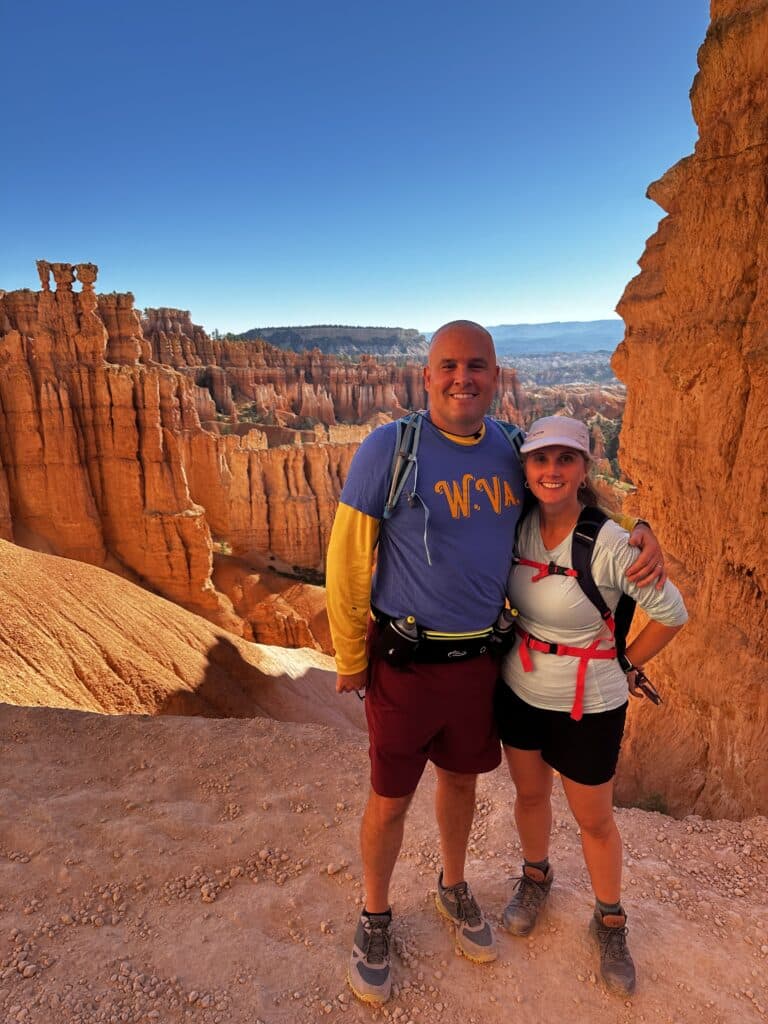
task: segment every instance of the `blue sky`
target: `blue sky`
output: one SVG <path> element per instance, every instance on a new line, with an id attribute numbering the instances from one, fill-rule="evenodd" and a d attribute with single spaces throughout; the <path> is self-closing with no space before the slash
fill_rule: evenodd
<path id="1" fill-rule="evenodd" d="M 79 3 L 6 4 L 0 28 L 6 41 L 0 75 L 4 105 L 0 263 L 0 288 L 38 287 L 34 260 L 99 263 L 98 291 L 133 291 L 138 305 L 190 308 L 194 321 L 224 331 L 271 325 L 319 323 L 382 324 L 429 329 L 460 315 L 488 324 L 609 318 L 662 212 L 643 195 L 648 184 L 693 148 L 696 136 L 688 95 L 708 21 L 707 0 L 594 0 L 590 3 L 470 2 L 270 1 Z"/>

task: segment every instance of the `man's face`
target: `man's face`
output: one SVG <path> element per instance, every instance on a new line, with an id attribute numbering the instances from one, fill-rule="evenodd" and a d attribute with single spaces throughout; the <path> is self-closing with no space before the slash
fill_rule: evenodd
<path id="1" fill-rule="evenodd" d="M 440 329 L 434 336 L 427 364 L 424 370 L 424 385 L 429 395 L 429 409 L 432 421 L 438 428 L 455 434 L 468 435 L 478 431 L 494 397 L 499 371 L 491 338 L 479 325 L 460 322 Z"/>

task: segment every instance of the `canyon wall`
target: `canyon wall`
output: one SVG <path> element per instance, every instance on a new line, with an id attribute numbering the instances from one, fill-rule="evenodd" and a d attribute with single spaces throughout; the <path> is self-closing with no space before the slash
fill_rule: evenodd
<path id="1" fill-rule="evenodd" d="M 145 309 L 142 326 L 154 360 L 183 372 L 212 397 L 216 408 L 201 409 L 201 419 L 216 430 L 215 416 L 234 420 L 251 417 L 253 422 L 297 428 L 318 422 L 330 426 L 340 422 L 351 424 L 369 423 L 379 413 L 395 419 L 409 409 L 426 408 L 421 361 L 397 365 L 391 362 L 379 363 L 374 356 L 364 354 L 354 362 L 315 349 L 301 353 L 275 348 L 260 338 L 248 341 L 210 338 L 201 326 L 193 324 L 188 311 L 167 308 Z M 502 367 L 496 395 L 498 414 L 519 423 L 523 395 L 515 369 Z"/>
<path id="2" fill-rule="evenodd" d="M 179 320 L 182 330 L 167 316 L 151 341 L 145 336 L 130 294 L 95 295 L 96 266 L 38 262 L 42 291 L 20 290 L 0 295 L 0 536 L 32 548 L 108 568 L 249 637 L 252 628 L 235 613 L 229 600 L 214 588 L 211 576 L 214 539 L 225 542 L 234 554 L 270 553 L 292 566 L 321 569 L 338 496 L 359 436 L 342 437 L 339 443 L 316 443 L 268 449 L 266 436 L 256 429 L 225 437 L 202 429 L 200 415 L 216 405 L 209 391 L 169 364 L 202 358 L 212 341 L 186 317 Z M 167 341 L 165 365 L 153 357 L 159 334 Z M 333 426 L 308 433 L 314 443 L 338 432 Z"/>
<path id="3" fill-rule="evenodd" d="M 768 676 L 768 528 L 768 126 L 768 3 L 712 0 L 712 23 L 699 54 L 699 70 L 690 97 L 700 136 L 694 151 L 649 187 L 649 196 L 667 212 L 640 259 L 641 272 L 627 287 L 618 307 L 627 331 L 613 361 L 615 372 L 629 387 L 619 456 L 624 469 L 638 487 L 632 506 L 653 522 L 665 547 L 679 567 L 672 573 L 684 590 L 692 618 L 683 635 L 653 663 L 651 675 L 660 682 L 667 700 L 660 709 L 646 708 L 631 717 L 618 796 L 631 801 L 656 795 L 673 811 L 739 817 L 768 809 Z"/>

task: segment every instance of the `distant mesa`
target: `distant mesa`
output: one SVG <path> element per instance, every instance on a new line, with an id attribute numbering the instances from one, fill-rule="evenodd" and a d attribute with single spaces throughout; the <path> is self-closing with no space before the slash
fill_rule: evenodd
<path id="1" fill-rule="evenodd" d="M 254 328 L 236 336 L 243 341 L 261 339 L 278 348 L 295 351 L 317 349 L 323 353 L 356 356 L 367 354 L 389 359 L 419 358 L 425 355 L 428 349 L 428 340 L 416 330 L 396 327 L 367 327 L 336 325 L 315 325 L 309 326 Z"/>

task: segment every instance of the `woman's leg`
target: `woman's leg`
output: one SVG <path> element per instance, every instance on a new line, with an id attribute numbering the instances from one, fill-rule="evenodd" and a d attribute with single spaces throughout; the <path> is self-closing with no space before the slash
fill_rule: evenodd
<path id="1" fill-rule="evenodd" d="M 548 856 L 552 818 L 551 809 L 551 798 L 553 771 L 542 758 L 540 752 L 525 750 L 504 746 L 504 751 L 516 792 L 514 815 L 522 845 L 524 858 L 531 862 L 545 861 Z"/>
<path id="2" fill-rule="evenodd" d="M 622 846 L 620 835 L 614 819 L 613 808 L 613 780 L 603 784 L 594 786 L 579 784 L 561 775 L 564 790 L 569 804 L 581 831 L 581 839 L 585 862 L 589 872 L 595 897 L 603 904 L 619 904 L 621 892 Z"/>
<path id="3" fill-rule="evenodd" d="M 581 830 L 583 853 L 598 904 L 590 927 L 599 947 L 601 975 L 608 987 L 623 995 L 630 995 L 634 992 L 636 980 L 635 966 L 627 945 L 626 915 L 620 905 L 621 888 L 622 848 L 621 839 L 613 816 L 613 780 L 595 787 L 580 784 L 561 776 L 566 796 Z"/>
<path id="4" fill-rule="evenodd" d="M 523 849 L 524 863 L 521 875 L 515 882 L 512 897 L 502 913 L 502 921 L 507 931 L 516 936 L 527 936 L 534 928 L 541 908 L 551 888 L 553 877 L 552 869 L 548 865 L 548 856 L 551 825 L 551 796 L 553 773 L 538 751 L 528 751 L 504 746 L 504 748 L 516 792 L 514 813 Z"/>

